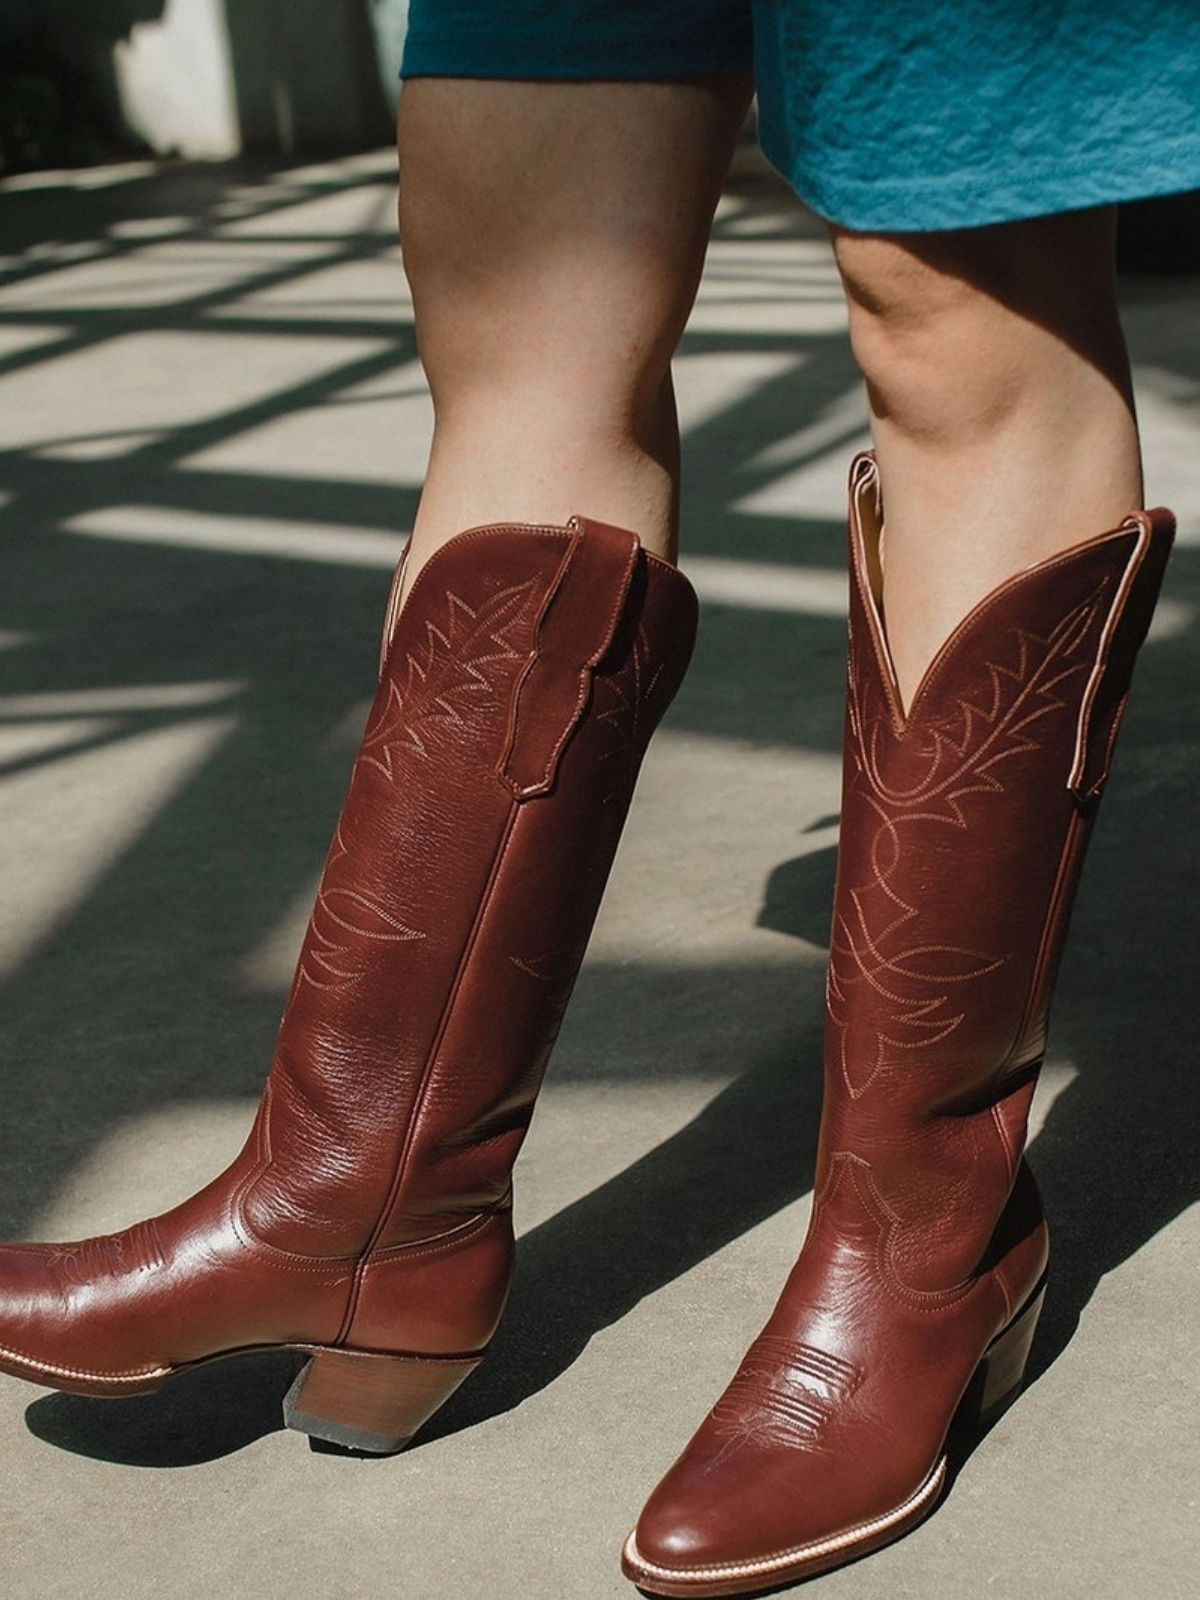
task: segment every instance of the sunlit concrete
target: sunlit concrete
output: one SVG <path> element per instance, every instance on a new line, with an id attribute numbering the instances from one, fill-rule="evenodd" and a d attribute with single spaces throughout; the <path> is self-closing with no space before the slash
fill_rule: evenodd
<path id="1" fill-rule="evenodd" d="M 88 537 L 123 542 L 344 565 L 393 568 L 402 549 L 397 536 L 369 532 L 356 527 L 299 525 L 258 518 L 225 518 L 198 513 L 143 506 L 116 506 L 68 520 L 66 531 Z"/>
<path id="2" fill-rule="evenodd" d="M 740 348 L 720 351 L 685 351 L 676 357 L 673 367 L 680 429 L 685 437 L 696 433 L 725 414 L 773 380 L 792 374 L 802 365 L 802 358 L 785 351 L 756 351 Z"/>
<path id="3" fill-rule="evenodd" d="M 342 190 L 336 188 L 338 173 L 336 169 L 320 169 L 320 175 L 326 175 L 334 186 L 330 194 L 262 211 L 255 207 L 251 215 L 224 225 L 221 232 L 227 238 L 277 239 L 284 236 L 299 244 L 307 241 L 345 238 L 348 234 L 374 236 L 395 242 L 395 197 L 372 185 Z M 302 172 L 290 176 L 302 183 L 314 181 Z"/>
<path id="4" fill-rule="evenodd" d="M 215 445 L 189 454 L 182 463 L 185 469 L 347 481 L 417 489 L 423 481 L 433 426 L 432 406 L 417 362 L 407 361 L 374 378 L 342 387 L 324 402 L 287 410 L 284 414 L 239 431 Z M 356 302 L 348 297 L 339 302 L 343 314 L 351 315 Z M 370 316 L 372 304 L 358 309 Z M 231 308 L 235 319 L 243 308 Z"/>
<path id="5" fill-rule="evenodd" d="M 191 240 L 149 243 L 137 251 L 62 268 L 59 272 L 30 278 L 5 288 L 5 300 L 10 309 L 53 307 L 69 310 L 133 308 L 189 302 L 217 290 L 227 291 L 241 280 L 253 278 L 290 259 L 291 252 L 277 241 L 244 242 Z"/>
<path id="6" fill-rule="evenodd" d="M 0 449 L 28 448 L 49 459 L 79 439 L 110 440 L 112 456 L 134 448 L 127 435 L 162 437 L 166 429 L 218 419 L 230 411 L 277 395 L 385 348 L 378 340 L 301 335 L 281 342 L 256 332 L 213 331 L 132 332 L 121 339 L 54 356 L 27 370 L 0 376 Z M 79 402 L 89 394 L 103 399 L 94 409 Z"/>
<path id="7" fill-rule="evenodd" d="M 407 313 L 411 307 L 398 250 L 392 256 L 379 259 L 343 261 L 325 268 L 319 267 L 299 278 L 291 278 L 258 290 L 252 290 L 220 307 L 222 317 L 275 318 L 302 321 L 313 319 L 335 324 L 340 321 L 365 321 L 373 317 L 390 320 Z M 275 241 L 264 240 L 253 248 L 264 248 Z"/>
<path id="8" fill-rule="evenodd" d="M 834 617 L 845 616 L 847 609 L 847 583 L 844 571 L 807 568 L 695 556 L 685 558 L 682 565 L 702 598 L 715 602 L 761 610 Z"/>
<path id="9" fill-rule="evenodd" d="M 0 830 L 5 852 L 5 915 L 0 927 L 0 978 L 8 977 L 53 935 L 55 927 L 81 905 L 172 796 L 209 758 L 234 725 L 230 719 L 209 717 L 154 731 L 118 733 L 107 719 L 99 719 L 89 727 L 76 723 L 81 748 L 58 751 L 49 763 L 0 777 Z M 57 723 L 47 737 L 47 754 L 61 744 Z"/>
<path id="10" fill-rule="evenodd" d="M 0 328 L 0 360 L 26 353 L 52 343 L 61 338 L 65 330 L 60 327 L 41 325 L 24 327 L 11 325 Z"/>
<path id="11" fill-rule="evenodd" d="M 154 177 L 161 169 L 157 160 L 141 160 L 90 168 L 41 169 L 26 173 L 16 174 L 0 179 L 0 192 L 25 193 L 57 189 L 67 189 L 82 192 L 91 192 L 118 187 L 140 178 Z"/>
<path id="12" fill-rule="evenodd" d="M 0 719 L 32 717 L 39 718 L 192 708 L 224 702 L 237 696 L 247 686 L 238 680 L 171 684 L 152 684 L 41 692 L 33 694 L 0 696 Z"/>
<path id="13" fill-rule="evenodd" d="M 405 1600 L 630 1600 L 616 1554 L 644 1495 L 716 1396 L 775 1297 L 807 1220 L 820 1090 L 822 969 L 837 822 L 845 579 L 839 572 L 847 460 L 867 436 L 831 256 L 815 223 L 757 177 L 723 199 L 712 260 L 677 371 L 688 470 L 684 550 L 703 605 L 692 673 L 651 751 L 605 905 L 516 1178 L 521 1264 L 508 1319 L 487 1362 L 415 1450 L 376 1463 L 316 1452 L 279 1426 L 285 1369 L 225 1362 L 138 1402 L 87 1402 L 0 1379 L 0 1590 L 41 1600 L 354 1599 L 397 1592 Z M 387 575 L 412 514 L 430 424 L 394 242 L 392 152 L 229 174 L 133 166 L 1 182 L 0 252 L 24 285 L 0 296 L 0 434 L 5 486 L 0 495 L 0 1073 L 8 1143 L 1 1195 L 23 1236 L 79 1237 L 171 1205 L 230 1160 L 249 1126 L 325 845 L 366 709 Z M 1049 1062 L 1035 1103 L 1033 1158 L 1055 1219 L 1054 1275 L 1030 1390 L 964 1463 L 945 1505 L 911 1538 L 812 1587 L 821 1600 L 1192 1600 L 1195 1588 L 1195 1330 L 1200 1244 L 1188 954 L 1198 946 L 1195 700 L 1200 512 L 1200 305 L 1195 278 L 1127 284 L 1151 497 L 1178 503 L 1184 534 L 1136 688 L 1060 987 Z M 202 244 L 160 240 L 193 213 L 222 227 Z"/>

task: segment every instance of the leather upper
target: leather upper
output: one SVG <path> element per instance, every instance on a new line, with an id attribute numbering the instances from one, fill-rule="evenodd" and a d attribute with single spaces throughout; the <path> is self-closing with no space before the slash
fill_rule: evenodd
<path id="1" fill-rule="evenodd" d="M 707 1594 L 734 1593 L 829 1566 L 871 1547 L 937 1495 L 945 1431 L 986 1347 L 1015 1317 L 1045 1271 L 1047 1235 L 1034 1182 L 1021 1156 L 1055 971 L 1083 855 L 1139 648 L 1153 609 L 1174 530 L 1168 513 L 1148 513 L 1014 577 L 977 605 L 940 651 L 903 714 L 873 581 L 881 512 L 874 459 L 863 456 L 852 470 L 850 636 L 841 836 L 828 973 L 824 1103 L 813 1208 L 807 1240 L 768 1324 L 694 1439 L 649 1500 L 626 1555 L 637 1582 L 663 1576 Z"/>
<path id="2" fill-rule="evenodd" d="M 566 528 L 497 525 L 459 535 L 425 565 L 399 614 L 391 607 L 380 680 L 304 941 L 254 1130 L 238 1161 L 197 1197 L 130 1232 L 64 1246 L 19 1246 L 0 1251 L 0 1368 L 43 1381 L 100 1392 L 141 1383 L 188 1361 L 253 1344 L 308 1342 L 427 1354 L 473 1352 L 487 1343 L 502 1309 L 511 1267 L 510 1174 L 599 903 L 647 741 L 683 676 L 695 636 L 696 598 L 679 572 L 643 552 L 633 534 L 580 519 Z"/>

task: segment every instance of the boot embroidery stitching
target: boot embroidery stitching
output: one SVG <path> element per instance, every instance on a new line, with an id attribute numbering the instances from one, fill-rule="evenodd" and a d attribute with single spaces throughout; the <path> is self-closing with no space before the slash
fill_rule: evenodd
<path id="1" fill-rule="evenodd" d="M 443 628 L 426 621 L 426 648 L 420 657 L 407 653 L 404 690 L 390 678 L 385 698 L 365 730 L 360 760 L 394 782 L 399 752 L 406 751 L 425 758 L 429 755 L 428 739 L 438 727 L 463 727 L 470 696 L 497 692 L 502 668 L 526 659 L 533 646 L 538 580 L 531 579 L 503 589 L 476 609 L 452 592 L 447 592 L 447 619 Z"/>
<path id="2" fill-rule="evenodd" d="M 865 707 L 854 704 L 855 766 L 882 802 L 904 808 L 939 801 L 950 815 L 935 810 L 929 820 L 952 821 L 963 828 L 969 825 L 957 800 L 971 792 L 1004 793 L 1004 786 L 989 770 L 1010 756 L 1039 749 L 1041 742 L 1028 736 L 1029 725 L 1067 706 L 1059 690 L 1068 679 L 1088 671 L 1089 659 L 1078 659 L 1077 651 L 1090 633 L 1109 586 L 1105 583 L 1087 600 L 1079 604 L 1045 637 L 1018 627 L 1010 631 L 1017 655 L 1014 663 L 984 662 L 986 703 L 980 704 L 965 696 L 958 697 L 955 712 L 927 725 L 933 737 L 924 772 L 911 788 L 904 790 L 889 787 L 883 772 L 887 757 L 880 757 L 880 747 L 911 743 L 912 723 L 898 739 L 879 710 L 868 720 Z M 857 702 L 862 692 L 856 673 L 850 684 L 851 702 Z"/>
<path id="3" fill-rule="evenodd" d="M 376 901 L 358 892 L 337 888 L 319 893 L 298 976 L 315 988 L 340 991 L 361 980 L 364 975 L 362 968 L 356 969 L 355 960 L 361 953 L 356 941 L 404 943 L 425 940 L 426 934 L 408 927 Z M 343 916 L 333 909 L 335 904 L 342 908 Z"/>
<path id="4" fill-rule="evenodd" d="M 596 720 L 614 731 L 620 741 L 600 756 L 600 763 L 615 763 L 616 771 L 610 773 L 611 788 L 603 803 L 630 806 L 644 742 L 642 735 L 643 713 L 651 701 L 664 670 L 664 662 L 651 659 L 649 642 L 643 627 L 639 625 L 625 662 L 616 674 L 596 678 L 597 698 L 606 694 L 611 702 L 606 709 L 596 711 Z"/>
<path id="5" fill-rule="evenodd" d="M 302 982 L 318 989 L 339 991 L 360 980 L 364 973 L 354 967 L 356 940 L 395 942 L 421 941 L 427 935 L 410 927 L 377 900 L 356 889 L 343 889 L 328 881 L 335 877 L 349 851 L 343 832 L 343 821 L 339 820 L 328 855 L 287 1008 L 289 1012 Z"/>
<path id="6" fill-rule="evenodd" d="M 711 1413 L 714 1423 L 727 1442 L 713 1464 L 725 1458 L 732 1450 L 747 1444 L 804 1448 L 818 1446 L 829 1422 L 862 1384 L 862 1372 L 852 1364 L 809 1344 L 774 1335 L 762 1335 L 752 1346 L 733 1381 Z"/>
<path id="7" fill-rule="evenodd" d="M 572 981 L 580 967 L 586 946 L 577 946 L 546 952 L 540 955 L 525 957 L 513 955 L 509 957 L 510 962 L 521 971 L 536 980 L 550 985 Z"/>
<path id="8" fill-rule="evenodd" d="M 443 628 L 427 620 L 424 659 L 406 655 L 406 688 L 402 693 L 393 676 L 364 733 L 360 762 L 381 772 L 390 783 L 396 783 L 400 752 L 429 757 L 428 739 L 433 728 L 466 727 L 462 701 L 468 695 L 497 692 L 502 669 L 527 658 L 531 649 L 535 579 L 504 589 L 479 608 L 473 608 L 451 591 L 446 596 L 448 619 Z M 341 991 L 361 979 L 363 953 L 362 942 L 404 942 L 424 939 L 426 934 L 409 926 L 393 908 L 357 889 L 339 887 L 335 879 L 351 849 L 340 821 L 326 864 L 292 994 L 304 983 L 321 990 Z M 514 639 L 524 629 L 525 639 Z"/>
<path id="9" fill-rule="evenodd" d="M 1011 959 L 1011 953 L 932 945 L 887 949 L 902 927 L 920 924 L 920 909 L 897 893 L 892 883 L 903 862 L 903 827 L 938 823 L 966 830 L 971 824 L 964 803 L 971 794 L 1003 794 L 1005 785 L 996 770 L 1004 760 L 1041 748 L 1031 729 L 1044 718 L 1068 709 L 1062 686 L 1088 668 L 1078 653 L 1092 632 L 1108 586 L 1103 583 L 1091 597 L 1074 608 L 1046 637 L 1015 627 L 1010 634 L 1012 659 L 985 662 L 986 684 L 981 695 L 959 698 L 953 714 L 929 726 L 930 744 L 920 777 L 905 790 L 890 786 L 885 775 L 889 749 L 901 742 L 877 705 L 869 715 L 863 684 L 874 680 L 851 671 L 848 722 L 853 777 L 861 799 L 878 817 L 869 852 L 870 877 L 846 892 L 854 916 L 839 915 L 834 930 L 827 980 L 831 1022 L 838 1031 L 838 1053 L 843 1080 L 852 1099 L 860 1099 L 884 1069 L 897 1064 L 894 1053 L 923 1049 L 941 1042 L 959 1027 L 966 1012 L 954 1009 L 946 989 L 987 975 Z M 850 1040 L 850 990 L 863 982 L 885 1002 L 865 1062 L 850 1064 L 863 1050 Z"/>
<path id="10" fill-rule="evenodd" d="M 59 1274 L 65 1285 L 82 1285 L 103 1278 L 119 1278 L 162 1270 L 166 1262 L 155 1219 L 151 1218 L 123 1231 L 66 1244 L 54 1244 L 46 1247 L 46 1264 Z"/>
<path id="11" fill-rule="evenodd" d="M 928 985 L 950 986 L 970 981 L 1002 967 L 1009 958 L 949 945 L 913 945 L 889 955 L 885 948 L 892 935 L 909 923 L 919 922 L 920 909 L 898 896 L 888 883 L 900 867 L 902 851 L 899 830 L 874 802 L 880 822 L 871 845 L 873 880 L 862 888 L 848 891 L 855 918 L 837 917 L 826 984 L 833 1022 L 841 1027 L 840 1052 L 844 1079 L 852 1098 L 859 1098 L 888 1063 L 887 1052 L 921 1049 L 939 1042 L 960 1026 L 965 1012 L 948 1012 L 949 994 L 928 992 Z M 874 1031 L 874 1055 L 865 1078 L 852 1075 L 847 1045 L 849 1030 L 843 1020 L 850 1012 L 848 990 L 861 981 L 886 1002 L 891 1031 Z M 882 894 L 896 913 L 874 933 L 869 905 L 873 889 Z M 926 986 L 926 993 L 912 993 L 914 986 Z"/>
<path id="12" fill-rule="evenodd" d="M 937 1313 L 965 1298 L 976 1286 L 978 1279 L 968 1278 L 943 1290 L 917 1289 L 907 1285 L 894 1266 L 898 1240 L 904 1228 L 903 1219 L 889 1207 L 874 1181 L 870 1163 L 848 1151 L 835 1151 L 830 1160 L 830 1174 L 814 1204 L 814 1227 L 818 1214 L 836 1194 L 845 1180 L 850 1183 L 860 1206 L 876 1229 L 874 1251 L 876 1266 L 884 1286 L 900 1298 L 908 1309 L 924 1313 Z"/>

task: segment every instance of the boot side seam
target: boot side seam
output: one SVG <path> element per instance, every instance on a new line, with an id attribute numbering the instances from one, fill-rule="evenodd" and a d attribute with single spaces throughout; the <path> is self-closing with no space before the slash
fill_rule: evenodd
<path id="1" fill-rule="evenodd" d="M 564 591 L 583 538 L 585 525 L 580 519 L 572 519 L 572 541 L 545 600 L 536 628 L 536 647 L 516 681 L 510 705 L 509 722 L 504 750 L 496 773 L 518 800 L 542 795 L 550 788 L 564 749 L 589 702 L 596 669 L 610 649 L 626 602 L 641 548 L 635 535 L 629 535 L 624 562 L 616 581 L 613 601 L 590 654 L 579 664 L 577 676 L 578 686 L 574 706 L 547 757 L 541 774 L 522 784 L 513 771 L 518 751 L 522 700 L 544 654 L 545 625 Z"/>
<path id="2" fill-rule="evenodd" d="M 1010 1045 L 991 1080 L 993 1085 L 1000 1084 L 1011 1073 L 1021 1069 L 1021 1047 L 1038 1009 L 1053 983 L 1056 945 L 1061 949 L 1073 900 L 1074 881 L 1082 864 L 1082 856 L 1089 837 L 1091 816 L 1077 803 L 1069 819 L 1049 900 L 1047 906 L 1025 1002 Z M 1041 1039 L 1032 1059 L 1036 1060 L 1044 1055 L 1045 1040 Z"/>
<path id="3" fill-rule="evenodd" d="M 343 1340 L 353 1325 L 362 1288 L 364 1272 L 400 1196 L 417 1136 L 426 1097 L 443 1042 L 465 979 L 511 842 L 520 805 L 515 799 L 510 807 L 483 891 L 479 900 L 468 936 L 459 957 L 449 991 L 425 1061 L 395 1162 L 393 1181 L 357 1264 L 342 1325 L 336 1337 L 336 1342 Z"/>

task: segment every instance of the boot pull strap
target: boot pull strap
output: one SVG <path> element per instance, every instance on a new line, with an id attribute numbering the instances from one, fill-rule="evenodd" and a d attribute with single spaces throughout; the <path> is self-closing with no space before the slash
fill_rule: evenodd
<path id="1" fill-rule="evenodd" d="M 577 517 L 569 525 L 572 536 L 560 568 L 548 592 L 538 621 L 537 645 L 516 685 L 511 705 L 507 741 L 497 774 L 519 800 L 545 793 L 553 786 L 561 754 L 590 697 L 592 674 L 609 649 L 626 602 L 641 546 L 635 534 Z"/>
<path id="2" fill-rule="evenodd" d="M 1134 661 L 1148 629 L 1158 595 L 1174 531 L 1173 518 L 1162 510 L 1132 515 L 1122 527 L 1136 536 L 1119 582 L 1098 644 L 1097 655 L 1081 701 L 1072 767 L 1066 784 L 1080 802 L 1092 800 L 1102 790 L 1110 769 L 1113 750 L 1126 705 Z"/>

